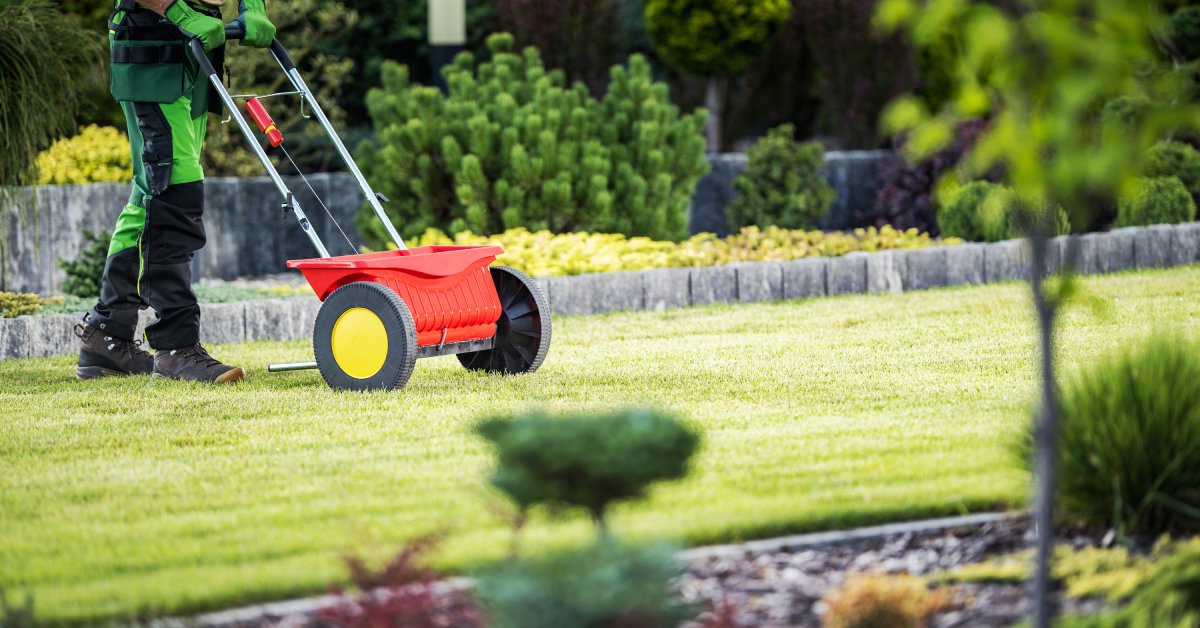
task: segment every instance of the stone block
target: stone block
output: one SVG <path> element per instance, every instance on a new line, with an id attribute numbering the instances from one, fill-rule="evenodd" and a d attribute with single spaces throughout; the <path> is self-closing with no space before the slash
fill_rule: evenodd
<path id="1" fill-rule="evenodd" d="M 644 281 L 643 274 L 639 272 L 624 272 L 620 273 L 603 273 L 551 278 L 550 286 L 553 297 L 551 308 L 554 314 L 590 314 L 623 310 L 637 310 L 644 309 Z"/>
<path id="2" fill-rule="evenodd" d="M 312 339 L 314 330 L 316 317 L 323 303 L 314 297 L 299 297 L 288 299 L 294 319 L 294 339 Z"/>
<path id="3" fill-rule="evenodd" d="M 984 253 L 984 277 L 986 283 L 992 283 L 1017 280 L 1025 280 L 1028 276 L 1028 246 L 1025 240 L 1014 239 L 986 245 Z"/>
<path id="4" fill-rule="evenodd" d="M 547 305 L 552 309 L 551 290 L 551 283 L 547 277 L 536 277 L 532 278 L 539 288 L 543 296 L 546 300 Z"/>
<path id="5" fill-rule="evenodd" d="M 690 303 L 690 268 L 661 268 L 644 271 L 645 307 L 649 310 L 661 311 L 668 308 L 687 307 Z"/>
<path id="6" fill-rule="evenodd" d="M 920 290 L 946 286 L 948 282 L 946 247 L 932 247 L 923 249 L 907 251 L 907 272 L 905 284 L 905 288 L 909 290 Z"/>
<path id="7" fill-rule="evenodd" d="M 691 305 L 696 306 L 736 302 L 738 298 L 738 288 L 737 269 L 731 265 L 719 266 L 690 268 Z"/>
<path id="8" fill-rule="evenodd" d="M 25 333 L 26 339 L 29 349 L 29 357 L 45 357 L 72 354 L 78 350 L 78 340 L 73 331 L 74 325 L 80 321 L 75 317 L 68 315 L 46 315 L 38 316 L 20 317 L 27 319 Z"/>
<path id="9" fill-rule="evenodd" d="M 292 308 L 287 300 L 281 299 L 270 299 L 249 301 L 245 302 L 245 341 L 264 340 L 289 340 L 297 337 L 297 323 L 293 315 Z"/>
<path id="10" fill-rule="evenodd" d="M 719 236 L 726 236 L 730 231 L 726 208 L 734 197 L 733 182 L 739 173 L 747 167 L 747 155 L 740 153 L 709 155 L 710 170 L 697 184 L 689 204 L 689 229 L 692 234 L 704 232 L 714 233 Z"/>
<path id="11" fill-rule="evenodd" d="M 245 303 L 238 303 L 206 304 L 201 305 L 201 323 L 200 327 L 201 341 L 205 344 L 232 343 L 245 341 Z"/>
<path id="12" fill-rule="evenodd" d="M 826 276 L 829 262 L 829 258 L 813 257 L 784 262 L 781 264 L 783 281 L 783 298 L 788 299 L 806 298 L 827 295 Z"/>
<path id="13" fill-rule="evenodd" d="M 1111 273 L 1130 269 L 1135 267 L 1135 241 L 1137 228 L 1123 228 L 1104 233 L 1096 234 L 1094 241 L 1096 260 L 1095 264 L 1097 272 L 1104 273 Z"/>
<path id="14" fill-rule="evenodd" d="M 1171 262 L 1174 266 L 1188 265 L 1200 262 L 1200 222 L 1193 222 L 1174 226 L 1172 231 Z"/>
<path id="15" fill-rule="evenodd" d="M 1171 266 L 1172 254 L 1173 225 L 1154 225 L 1138 229 L 1134 234 L 1134 259 L 1135 267 L 1140 269 L 1149 268 L 1165 268 Z"/>
<path id="16" fill-rule="evenodd" d="M 200 255 L 201 277 L 229 280 L 239 277 L 243 272 L 242 255 L 255 256 L 256 252 L 244 252 L 243 248 L 251 244 L 245 236 L 247 231 L 256 232 L 260 239 L 269 239 L 273 235 L 266 233 L 267 216 L 256 216 L 254 221 L 245 216 L 239 215 L 241 179 L 233 177 L 210 177 L 205 180 L 205 204 L 204 217 L 207 242 Z"/>
<path id="17" fill-rule="evenodd" d="M 867 284 L 867 253 L 856 252 L 838 257 L 830 258 L 827 273 L 827 293 L 831 296 L 846 294 L 861 294 L 866 292 Z"/>
<path id="18" fill-rule="evenodd" d="M 908 266 L 907 256 L 904 251 L 881 251 L 867 256 L 867 292 L 872 293 L 889 293 L 898 294 L 903 292 L 906 284 L 905 277 Z"/>
<path id="19" fill-rule="evenodd" d="M 737 276 L 737 293 L 739 302 L 747 303 L 779 300 L 783 298 L 783 287 L 782 262 L 747 262 L 732 265 L 736 268 Z"/>
<path id="20" fill-rule="evenodd" d="M 985 280 L 985 256 L 986 246 L 982 244 L 972 243 L 945 247 L 946 257 L 946 285 L 982 284 Z"/>
<path id="21" fill-rule="evenodd" d="M 28 339 L 28 320 L 34 317 L 26 316 L 15 318 L 0 318 L 0 359 L 20 359 L 30 357 L 30 347 Z"/>

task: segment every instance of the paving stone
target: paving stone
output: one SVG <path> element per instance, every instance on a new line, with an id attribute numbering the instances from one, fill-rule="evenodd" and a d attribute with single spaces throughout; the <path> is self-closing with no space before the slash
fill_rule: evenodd
<path id="1" fill-rule="evenodd" d="M 968 243 L 954 246 L 945 247 L 946 255 L 946 285 L 981 284 L 985 282 L 985 255 L 986 245 L 975 243 Z"/>
<path id="2" fill-rule="evenodd" d="M 1097 272 L 1104 273 L 1111 273 L 1135 268 L 1135 254 L 1134 250 L 1137 228 L 1123 228 L 1100 234 L 1095 234 L 1095 244 L 1096 264 Z"/>
<path id="3" fill-rule="evenodd" d="M 1171 266 L 1172 254 L 1172 235 L 1174 230 L 1172 225 L 1155 225 L 1138 229 L 1134 234 L 1134 262 L 1136 268 L 1165 268 Z"/>
<path id="4" fill-rule="evenodd" d="M 25 334 L 29 357 L 44 357 L 66 355 L 77 351 L 78 345 L 78 340 L 73 331 L 74 325 L 79 322 L 74 316 L 66 315 L 43 315 L 39 316 L 20 317 L 27 319 Z"/>
<path id="5" fill-rule="evenodd" d="M 202 304 L 201 309 L 201 341 L 205 344 L 210 344 L 244 342 L 245 338 L 245 302 L 218 304 Z"/>
<path id="6" fill-rule="evenodd" d="M 245 341 L 264 340 L 289 340 L 297 337 L 297 325 L 293 315 L 291 306 L 286 299 L 270 299 L 249 301 L 245 302 Z"/>
<path id="7" fill-rule="evenodd" d="M 843 294 L 860 294 L 866 292 L 867 283 L 867 273 L 866 269 L 868 253 L 855 252 L 843 256 L 830 258 L 827 273 L 827 293 L 831 296 Z"/>
<path id="8" fill-rule="evenodd" d="M 696 267 L 690 269 L 691 304 L 694 306 L 736 302 L 738 298 L 738 288 L 737 269 L 730 265 L 709 267 Z"/>
<path id="9" fill-rule="evenodd" d="M 904 287 L 909 290 L 919 290 L 947 286 L 948 280 L 946 247 L 931 247 L 924 249 L 907 251 L 907 272 Z"/>
<path id="10" fill-rule="evenodd" d="M 795 260 L 782 263 L 783 289 L 783 297 L 787 299 L 806 298 L 826 295 L 826 277 L 829 259 L 821 257 L 815 257 Z"/>
<path id="11" fill-rule="evenodd" d="M 644 271 L 645 307 L 650 310 L 661 311 L 668 308 L 687 307 L 690 303 L 690 268 L 661 268 Z"/>
<path id="12" fill-rule="evenodd" d="M 314 297 L 299 297 L 289 299 L 293 315 L 295 338 L 302 339 L 312 339 L 315 327 L 315 319 L 323 303 Z"/>
<path id="13" fill-rule="evenodd" d="M 1023 240 L 1007 240 L 986 245 L 984 254 L 985 280 L 988 283 L 1017 280 L 1024 280 L 1028 275 L 1028 258 L 1027 243 Z"/>
<path id="14" fill-rule="evenodd" d="M 905 284 L 905 277 L 908 265 L 907 258 L 904 251 L 883 251 L 867 255 L 867 292 L 872 293 L 889 293 L 898 294 L 904 291 Z"/>
<path id="15" fill-rule="evenodd" d="M 1077 273 L 1084 275 L 1092 275 L 1100 273 L 1099 236 L 1105 235 L 1100 233 L 1090 233 L 1075 236 L 1077 242 L 1078 250 Z"/>
<path id="16" fill-rule="evenodd" d="M 15 318 L 0 318 L 0 359 L 19 359 L 29 357 L 28 327 L 29 315 Z"/>
<path id="17" fill-rule="evenodd" d="M 783 274 L 781 262 L 747 262 L 733 265 L 737 272 L 737 293 L 739 302 L 747 303 L 779 300 L 783 298 Z"/>
<path id="18" fill-rule="evenodd" d="M 551 291 L 553 295 L 552 312 L 558 314 L 590 314 L 623 310 L 637 310 L 644 309 L 644 278 L 641 272 L 622 272 L 620 273 L 602 273 L 550 278 Z"/>
<path id="19" fill-rule="evenodd" d="M 1174 266 L 1189 265 L 1200 261 L 1200 222 L 1192 222 L 1175 226 L 1172 232 L 1171 261 Z"/>

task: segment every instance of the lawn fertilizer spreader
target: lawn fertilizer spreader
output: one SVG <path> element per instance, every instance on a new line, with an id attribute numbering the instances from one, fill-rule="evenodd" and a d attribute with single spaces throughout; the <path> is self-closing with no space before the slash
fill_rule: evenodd
<path id="1" fill-rule="evenodd" d="M 283 210 L 292 214 L 319 254 L 316 258 L 287 261 L 287 267 L 300 270 L 322 303 L 316 318 L 313 339 L 315 361 L 269 366 L 272 372 L 317 368 L 328 385 L 341 390 L 392 389 L 406 385 L 418 358 L 455 354 L 466 369 L 525 374 L 537 369 L 546 357 L 551 339 L 550 309 L 538 285 L 523 273 L 510 268 L 489 266 L 504 250 L 498 246 L 429 246 L 407 249 L 383 208 L 384 196 L 373 191 L 277 38 L 269 50 L 295 90 L 266 95 L 230 95 L 197 38 L 188 42 L 192 54 L 281 194 Z M 295 166 L 283 145 L 284 139 L 260 101 L 268 97 L 295 94 L 311 109 L 397 248 L 385 252 L 331 256 L 234 101 L 244 98 L 247 109 L 272 148 L 280 151 Z M 245 32 L 237 23 L 226 26 L 226 39 L 241 39 Z M 331 221 L 341 231 L 331 212 L 312 190 Z M 309 184 L 297 165 L 301 180 Z"/>

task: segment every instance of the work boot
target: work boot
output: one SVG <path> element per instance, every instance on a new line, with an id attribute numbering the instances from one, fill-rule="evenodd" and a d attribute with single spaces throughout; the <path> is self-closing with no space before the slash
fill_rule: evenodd
<path id="1" fill-rule="evenodd" d="M 74 326 L 74 333 L 80 340 L 81 345 L 76 373 L 77 379 L 84 380 L 110 376 L 135 375 L 151 374 L 155 361 L 147 352 L 141 349 L 141 341 L 131 341 L 105 335 L 99 330 L 85 322 Z"/>
<path id="2" fill-rule="evenodd" d="M 178 349 L 156 351 L 153 361 L 153 379 L 162 377 L 179 380 L 215 383 L 229 383 L 241 380 L 245 377 L 245 371 L 240 367 L 230 367 L 211 357 L 201 345 L 198 343 L 192 346 Z"/>

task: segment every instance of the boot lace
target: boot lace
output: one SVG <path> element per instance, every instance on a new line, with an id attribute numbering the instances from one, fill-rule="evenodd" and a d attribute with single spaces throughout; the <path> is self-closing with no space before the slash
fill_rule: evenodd
<path id="1" fill-rule="evenodd" d="M 129 341 L 109 336 L 105 336 L 104 341 L 110 344 L 110 351 L 115 351 L 120 353 L 124 353 L 131 359 L 136 356 L 149 355 L 146 351 L 142 349 L 143 342 L 141 339 Z M 98 332 L 95 328 L 85 328 L 83 324 L 76 324 L 74 327 L 74 333 L 76 337 L 82 340 L 88 338 Z"/>
<path id="2" fill-rule="evenodd" d="M 202 345 L 198 344 L 184 349 L 180 351 L 180 357 L 185 358 L 191 358 L 201 363 L 206 367 L 211 367 L 221 365 L 220 361 L 213 358 L 209 355 Z"/>

